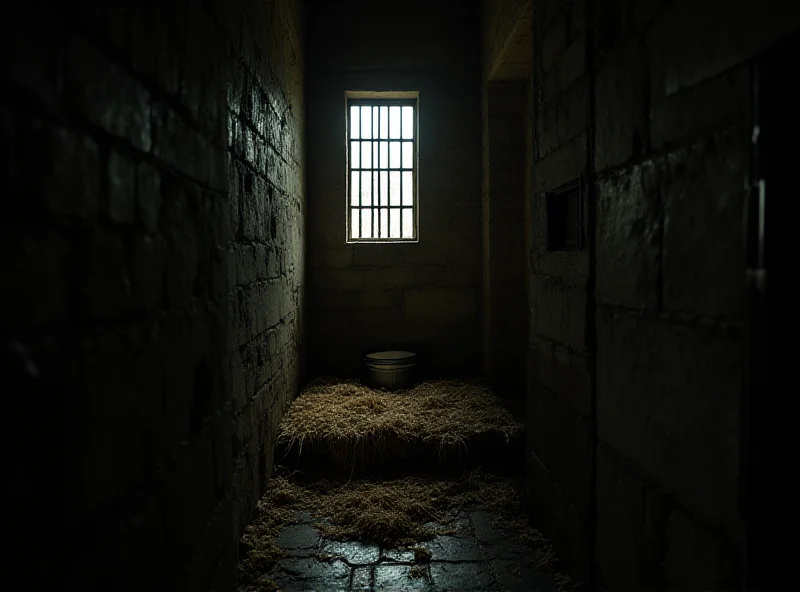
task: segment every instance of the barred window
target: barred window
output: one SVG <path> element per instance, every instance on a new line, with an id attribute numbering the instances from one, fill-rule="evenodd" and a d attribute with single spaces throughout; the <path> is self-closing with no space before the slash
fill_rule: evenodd
<path id="1" fill-rule="evenodd" d="M 348 203 L 347 214 L 348 242 L 388 242 L 417 241 L 418 231 L 417 168 L 417 100 L 408 98 L 347 98 L 348 156 Z"/>

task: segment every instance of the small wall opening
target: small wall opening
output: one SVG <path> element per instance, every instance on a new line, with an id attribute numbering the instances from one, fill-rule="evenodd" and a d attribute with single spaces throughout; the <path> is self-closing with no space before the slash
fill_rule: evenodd
<path id="1" fill-rule="evenodd" d="M 546 203 L 546 247 L 548 251 L 575 251 L 583 248 L 583 235 L 581 189 L 580 180 L 575 180 L 545 195 Z"/>

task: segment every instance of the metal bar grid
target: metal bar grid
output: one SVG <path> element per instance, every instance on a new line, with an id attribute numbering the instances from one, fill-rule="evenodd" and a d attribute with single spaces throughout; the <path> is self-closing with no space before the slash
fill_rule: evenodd
<path id="1" fill-rule="evenodd" d="M 417 209 L 416 188 L 417 166 L 417 99 L 348 99 L 346 103 L 347 113 L 348 172 L 347 181 L 347 237 L 350 242 L 417 241 Z M 404 111 L 403 107 L 412 107 L 411 137 L 404 135 Z M 399 177 L 398 205 L 390 205 L 392 198 L 392 171 Z M 392 111 L 391 107 L 399 107 L 398 135 L 392 138 Z M 362 204 L 364 173 L 369 177 L 369 204 Z M 364 142 L 371 142 L 370 167 L 364 167 Z M 403 211 L 410 211 L 410 236 L 404 236 Z M 357 134 L 353 133 L 352 107 L 359 107 Z M 404 184 L 408 182 L 404 173 L 410 174 L 410 205 L 403 203 L 406 197 Z M 411 145 L 411 166 L 403 166 L 406 143 Z M 363 211 L 370 211 L 369 221 L 369 237 L 365 237 L 365 232 Z M 354 172 L 358 183 L 358 203 L 354 205 Z M 400 166 L 390 166 L 395 146 Z M 354 155 L 353 150 L 354 144 L 358 151 L 358 166 L 353 166 Z M 392 217 L 397 216 L 397 233 L 393 236 Z M 368 108 L 369 120 L 367 128 L 365 117 L 364 107 Z M 358 228 L 357 236 L 353 236 L 354 225 Z M 355 212 L 358 219 L 354 224 L 352 217 Z"/>

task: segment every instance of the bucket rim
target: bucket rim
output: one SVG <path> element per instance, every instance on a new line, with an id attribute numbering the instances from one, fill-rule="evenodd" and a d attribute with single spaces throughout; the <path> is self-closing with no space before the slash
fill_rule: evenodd
<path id="1" fill-rule="evenodd" d="M 382 364 L 393 364 L 405 362 L 415 359 L 418 355 L 414 352 L 400 350 L 388 350 L 386 351 L 377 351 L 365 355 L 365 360 L 371 363 Z"/>

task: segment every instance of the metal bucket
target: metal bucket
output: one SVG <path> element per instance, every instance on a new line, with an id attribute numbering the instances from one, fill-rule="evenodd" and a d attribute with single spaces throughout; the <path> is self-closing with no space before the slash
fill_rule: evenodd
<path id="1" fill-rule="evenodd" d="M 374 388 L 378 388 L 390 390 L 398 390 L 408 388 L 413 384 L 414 369 L 416 365 L 416 354 L 412 352 L 400 351 L 384 351 L 369 354 L 365 356 L 369 384 Z"/>

